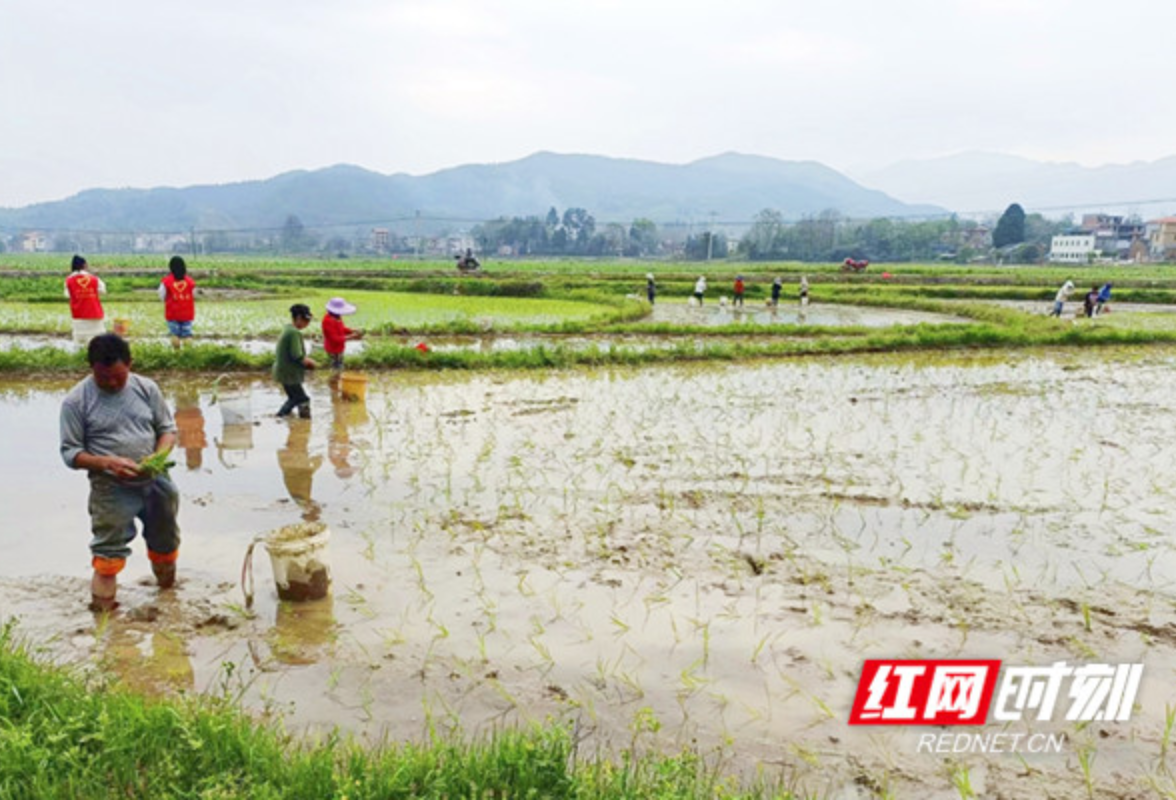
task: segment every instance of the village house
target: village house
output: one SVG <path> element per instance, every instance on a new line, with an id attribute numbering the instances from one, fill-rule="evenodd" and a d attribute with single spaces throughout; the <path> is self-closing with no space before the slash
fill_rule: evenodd
<path id="1" fill-rule="evenodd" d="M 1096 234 L 1089 232 L 1073 232 L 1052 237 L 1048 261 L 1055 263 L 1084 264 L 1091 263 L 1097 254 L 1096 247 Z"/>
<path id="2" fill-rule="evenodd" d="M 1152 259 L 1168 261 L 1176 260 L 1176 216 L 1171 216 L 1149 221 L 1146 225 L 1147 237 Z"/>

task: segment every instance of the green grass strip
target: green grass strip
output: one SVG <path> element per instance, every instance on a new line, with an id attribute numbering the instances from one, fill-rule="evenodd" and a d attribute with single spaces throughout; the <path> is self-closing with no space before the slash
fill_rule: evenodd
<path id="1" fill-rule="evenodd" d="M 751 337 L 739 342 L 678 341 L 665 346 L 645 347 L 595 345 L 581 348 L 555 343 L 514 350 L 484 352 L 470 349 L 421 351 L 409 346 L 373 338 L 363 352 L 348 356 L 348 366 L 355 369 L 468 370 L 568 368 L 583 366 L 633 365 L 681 362 L 728 361 L 894 351 L 1050 347 L 1083 347 L 1176 344 L 1176 330 L 1119 328 L 1094 324 L 1077 325 L 1013 313 L 1019 324 L 981 322 L 964 325 L 917 325 L 886 329 L 854 330 L 853 335 L 779 338 Z M 272 362 L 272 354 L 250 354 L 229 346 L 199 344 L 177 351 L 165 344 L 134 344 L 135 368 L 140 371 L 266 371 Z M 0 351 L 0 372 L 86 372 L 84 354 L 69 353 L 53 347 Z M 1001 319 L 1002 309 L 983 309 Z"/>
<path id="2" fill-rule="evenodd" d="M 748 789 L 722 778 L 696 754 L 636 756 L 625 752 L 620 762 L 578 759 L 573 733 L 561 724 L 500 731 L 480 742 L 438 737 L 426 744 L 392 744 L 369 749 L 336 732 L 316 742 L 299 741 L 272 724 L 257 723 L 223 697 L 148 699 L 122 688 L 84 679 L 77 673 L 41 663 L 13 639 L 11 623 L 0 632 L 0 798 L 48 800 L 58 798 L 227 798 L 276 799 L 466 797 L 484 798 L 644 798 L 763 797 L 773 793 L 762 786 Z"/>

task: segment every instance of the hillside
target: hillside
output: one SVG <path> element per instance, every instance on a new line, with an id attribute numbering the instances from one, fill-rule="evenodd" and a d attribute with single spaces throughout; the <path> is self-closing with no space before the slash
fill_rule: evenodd
<path id="1" fill-rule="evenodd" d="M 412 219 L 418 210 L 423 218 L 443 218 L 472 223 L 500 216 L 544 215 L 549 208 L 583 207 L 602 221 L 627 221 L 644 216 L 659 222 L 702 220 L 747 221 L 763 208 L 774 208 L 790 219 L 834 209 L 847 216 L 900 216 L 942 212 L 939 208 L 904 204 L 879 191 L 866 189 L 836 171 L 814 162 L 797 162 L 730 153 L 679 165 L 587 155 L 565 155 L 543 152 L 509 163 L 461 166 L 422 176 L 384 175 L 348 165 L 282 174 L 266 180 L 182 188 L 87 190 L 65 200 L 0 211 L 0 227 L 11 231 L 26 229 L 109 231 L 185 231 L 189 229 L 247 229 L 280 226 L 288 214 L 295 214 L 308 226 L 363 225 Z"/>

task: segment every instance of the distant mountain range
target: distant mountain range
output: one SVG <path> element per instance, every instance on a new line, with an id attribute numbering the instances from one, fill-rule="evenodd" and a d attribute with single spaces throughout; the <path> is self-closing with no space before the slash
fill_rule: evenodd
<path id="1" fill-rule="evenodd" d="M 116 232 L 172 232 L 279 228 L 291 213 L 311 228 L 386 226 L 403 233 L 436 231 L 440 227 L 469 227 L 478 222 L 502 216 L 544 216 L 548 209 L 586 208 L 601 223 L 647 217 L 661 224 L 676 222 L 744 227 L 764 208 L 777 210 L 790 220 L 832 209 L 847 217 L 915 217 L 955 212 L 1000 212 L 1012 202 L 1056 218 L 1067 212 L 1137 213 L 1146 217 L 1176 213 L 1176 156 L 1156 161 L 1088 168 L 1075 164 L 1039 162 L 1014 156 L 975 152 L 928 160 L 901 162 L 881 169 L 855 173 L 856 181 L 819 163 L 728 153 L 681 165 L 587 155 L 566 155 L 542 152 L 516 161 L 498 164 L 460 166 L 421 176 L 385 175 L 349 165 L 285 173 L 266 180 L 175 188 L 87 190 L 64 200 L 0 210 L 0 233 L 26 230 Z"/>
<path id="2" fill-rule="evenodd" d="M 1047 163 L 1009 155 L 980 152 L 969 152 L 936 159 L 903 161 L 878 170 L 853 172 L 854 177 L 863 184 L 874 187 L 906 202 L 936 204 L 960 213 L 977 212 L 1001 212 L 1012 202 L 1020 203 L 1028 212 L 1039 211 L 1048 217 L 1059 217 L 1068 212 L 1079 215 L 1083 212 L 1137 213 L 1145 217 L 1176 213 L 1176 156 L 1149 162 L 1088 167 L 1072 163 Z"/>
<path id="3" fill-rule="evenodd" d="M 747 222 L 765 208 L 778 210 L 789 220 L 833 209 L 849 217 L 910 216 L 945 213 L 943 208 L 928 204 L 908 204 L 860 185 L 822 164 L 729 153 L 681 165 L 586 155 L 564 155 L 544 152 L 503 164 L 461 166 L 418 177 L 403 174 L 385 175 L 348 165 L 282 174 L 266 180 L 182 188 L 88 190 L 63 200 L 0 211 L 0 227 L 10 232 L 23 229 L 150 232 L 281 227 L 288 214 L 296 214 L 305 226 L 317 227 L 386 224 L 399 220 L 401 229 L 410 229 L 417 212 L 434 229 L 438 217 L 467 225 L 501 216 L 545 215 L 550 208 L 584 207 L 601 222 L 649 218 L 657 222 Z"/>

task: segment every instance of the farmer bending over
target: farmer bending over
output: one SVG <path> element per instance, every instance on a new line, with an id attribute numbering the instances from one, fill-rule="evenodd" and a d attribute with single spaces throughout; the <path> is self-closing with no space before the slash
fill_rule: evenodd
<path id="1" fill-rule="evenodd" d="M 171 450 L 176 438 L 176 425 L 157 384 L 131 372 L 132 360 L 128 343 L 116 334 L 102 334 L 90 340 L 87 353 L 92 375 L 79 382 L 63 400 L 60 421 L 60 452 L 67 467 L 88 471 L 90 483 L 89 509 L 93 536 L 90 543 L 93 570 L 91 609 L 104 612 L 116 607 L 117 576 L 131 552 L 129 544 L 136 535 L 135 519 L 140 520 L 151 566 L 160 588 L 167 589 L 174 585 L 180 536 L 177 521 L 180 494 L 165 474 L 144 474 L 140 463 L 146 456 Z"/>

